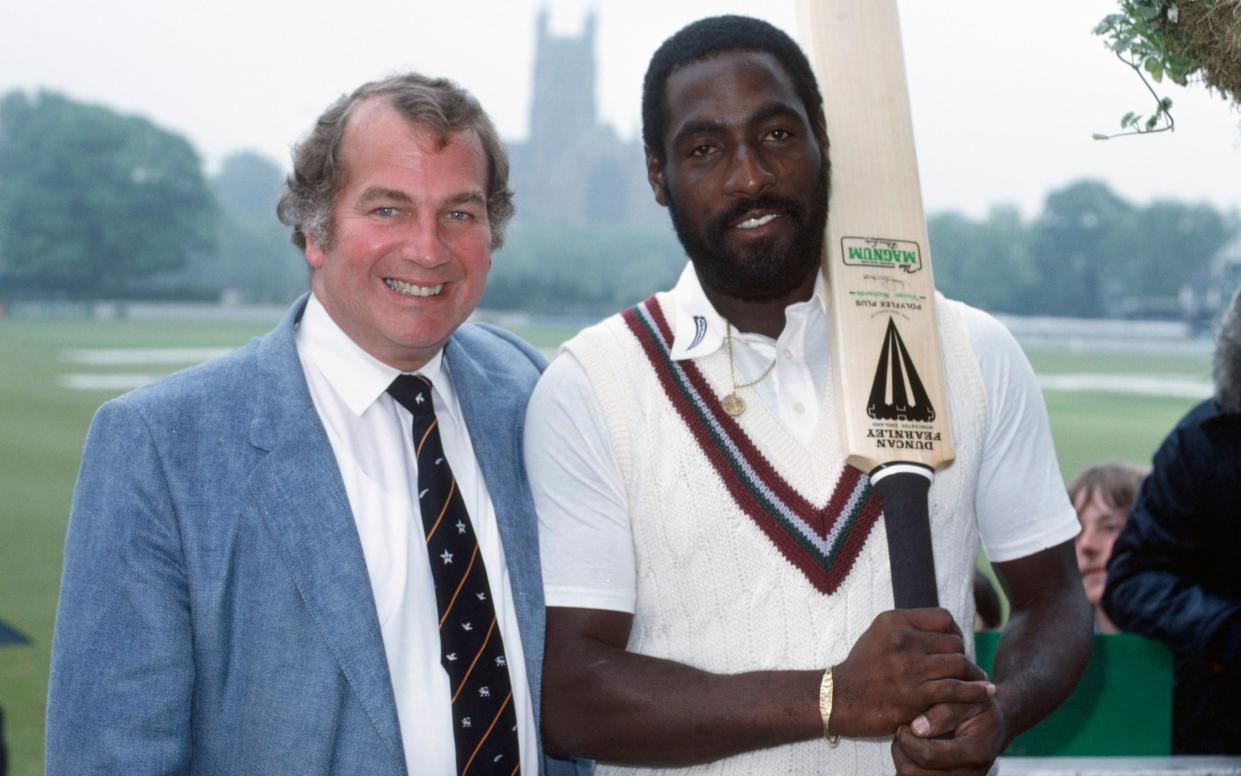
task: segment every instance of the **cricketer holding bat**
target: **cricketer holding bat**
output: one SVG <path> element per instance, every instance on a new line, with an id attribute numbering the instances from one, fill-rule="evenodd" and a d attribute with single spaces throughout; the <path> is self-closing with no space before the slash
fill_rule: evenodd
<path id="1" fill-rule="evenodd" d="M 1010 335 L 992 318 L 963 304 L 940 300 L 939 316 L 957 460 L 937 474 L 931 493 L 933 543 L 943 609 L 892 610 L 891 575 L 879 503 L 864 475 L 845 464 L 829 381 L 829 349 L 820 258 L 830 190 L 828 143 L 818 87 L 805 55 L 788 36 L 763 21 L 723 16 L 691 24 L 666 41 L 650 61 L 642 100 L 648 176 L 657 201 L 666 207 L 690 262 L 674 288 L 580 333 L 541 377 L 528 411 L 524 445 L 539 518 L 547 605 L 543 732 L 548 752 L 597 759 L 602 773 L 683 768 L 686 772 L 756 774 L 985 773 L 1011 738 L 1043 717 L 1070 692 L 1087 660 L 1091 627 L 1071 544 L 1079 526 L 1060 479 L 1042 399 L 1030 368 Z M 990 683 L 975 665 L 957 624 L 973 623 L 972 579 L 980 539 L 1013 606 Z"/>

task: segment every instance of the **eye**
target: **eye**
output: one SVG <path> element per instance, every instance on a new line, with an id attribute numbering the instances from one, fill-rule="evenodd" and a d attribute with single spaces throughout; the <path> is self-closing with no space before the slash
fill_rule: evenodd
<path id="1" fill-rule="evenodd" d="M 468 222 L 474 220 L 475 217 L 473 213 L 461 210 L 453 210 L 447 212 L 446 216 L 449 220 L 459 222 Z"/>
<path id="2" fill-rule="evenodd" d="M 699 158 L 707 156 L 714 150 L 714 146 L 705 143 L 693 146 L 689 152 L 689 156 Z"/>
<path id="3" fill-rule="evenodd" d="M 399 213 L 398 208 L 387 206 L 375 208 L 372 212 L 373 214 L 382 218 L 391 218 L 397 216 Z"/>
<path id="4" fill-rule="evenodd" d="M 777 128 L 772 130 L 768 133 L 768 137 L 773 140 L 780 141 L 791 139 L 793 136 L 791 132 L 786 129 L 781 128 Z"/>

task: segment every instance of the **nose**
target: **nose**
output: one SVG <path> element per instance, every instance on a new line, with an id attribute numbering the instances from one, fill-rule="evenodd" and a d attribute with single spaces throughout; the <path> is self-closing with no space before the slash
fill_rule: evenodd
<path id="1" fill-rule="evenodd" d="M 402 240 L 401 251 L 402 258 L 429 269 L 443 265 L 452 260 L 452 252 L 441 233 L 438 221 L 435 217 L 422 216 L 412 220 L 407 233 Z"/>
<path id="2" fill-rule="evenodd" d="M 770 187 L 775 181 L 775 174 L 769 162 L 763 158 L 762 152 L 748 144 L 738 144 L 733 154 L 725 183 L 728 192 L 750 196 L 755 196 Z"/>
<path id="3" fill-rule="evenodd" d="M 1088 560 L 1092 560 L 1098 557 L 1101 553 L 1101 547 L 1096 532 L 1088 528 L 1084 528 L 1078 538 L 1076 544 L 1078 555 Z"/>

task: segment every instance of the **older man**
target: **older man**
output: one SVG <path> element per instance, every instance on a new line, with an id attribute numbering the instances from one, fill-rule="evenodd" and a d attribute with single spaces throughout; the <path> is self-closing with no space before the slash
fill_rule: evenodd
<path id="1" fill-rule="evenodd" d="M 649 179 L 657 201 L 666 207 L 690 262 L 676 287 L 587 330 L 569 343 L 538 384 L 527 418 L 526 451 L 542 528 L 548 612 L 545 731 L 549 749 L 605 760 L 609 774 L 635 767 L 686 767 L 688 772 L 766 774 L 985 773 L 1008 740 L 1049 711 L 1074 685 L 1088 654 L 1091 630 L 1071 545 L 1078 523 L 1064 493 L 1037 384 L 1011 337 L 991 317 L 947 301 L 938 310 L 948 367 L 956 462 L 937 476 L 930 499 L 942 609 L 892 610 L 891 577 L 878 500 L 865 477 L 844 462 L 828 379 L 828 332 L 819 265 L 829 198 L 828 139 L 817 85 L 804 55 L 787 35 L 759 20 L 719 16 L 691 24 L 666 41 L 652 58 L 644 86 L 643 125 Z M 973 623 L 972 580 L 980 534 L 1012 605 L 991 686 L 971 661 L 957 625 Z"/>
<path id="2" fill-rule="evenodd" d="M 47 733 L 48 773 L 358 774 L 537 773 L 546 770 L 537 734 L 544 617 L 533 505 L 518 451 L 525 400 L 544 364 L 530 347 L 494 327 L 461 325 L 480 301 L 491 259 L 512 211 L 507 159 L 490 120 L 471 96 L 447 81 L 409 74 L 365 85 L 328 108 L 299 147 L 279 212 L 312 269 L 311 288 L 273 332 L 232 354 L 105 403 L 91 425 L 73 504 L 53 654 Z"/>

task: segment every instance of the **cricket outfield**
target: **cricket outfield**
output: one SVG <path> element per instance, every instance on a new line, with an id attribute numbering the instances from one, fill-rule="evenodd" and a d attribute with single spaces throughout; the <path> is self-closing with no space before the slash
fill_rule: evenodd
<path id="1" fill-rule="evenodd" d="M 274 319 L 238 321 L 174 320 L 27 320 L 0 317 L 0 619 L 32 639 L 30 645 L 0 646 L 0 699 L 13 776 L 42 774 L 42 746 L 47 674 L 64 533 L 83 440 L 92 415 L 100 403 L 143 380 L 165 374 L 241 344 L 272 327 Z M 1042 348 L 1028 352 L 1036 371 L 1049 387 L 1045 391 L 1062 472 L 1068 478 L 1092 461 L 1120 457 L 1146 463 L 1165 434 L 1185 411 L 1208 393 L 1209 359 L 1199 350 L 1185 356 L 1087 352 Z M 565 326 L 527 326 L 515 330 L 548 353 L 573 331 Z"/>

